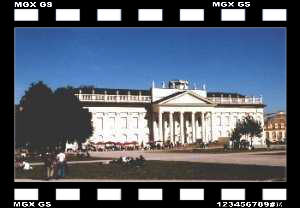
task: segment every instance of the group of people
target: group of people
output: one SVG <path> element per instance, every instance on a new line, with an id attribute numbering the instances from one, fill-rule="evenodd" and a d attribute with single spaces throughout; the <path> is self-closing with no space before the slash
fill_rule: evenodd
<path id="1" fill-rule="evenodd" d="M 44 159 L 45 170 L 46 180 L 53 179 L 64 178 L 67 167 L 67 165 L 66 156 L 64 152 L 61 152 L 57 154 L 49 153 L 47 153 L 45 154 L 43 159 Z"/>

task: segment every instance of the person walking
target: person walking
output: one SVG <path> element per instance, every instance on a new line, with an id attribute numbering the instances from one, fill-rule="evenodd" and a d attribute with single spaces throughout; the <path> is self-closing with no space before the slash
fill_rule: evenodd
<path id="1" fill-rule="evenodd" d="M 57 156 L 58 163 L 57 165 L 58 171 L 57 169 L 58 178 L 63 178 L 65 174 L 64 171 L 65 173 L 65 159 L 66 157 L 64 152 L 62 150 Z"/>
<path id="2" fill-rule="evenodd" d="M 55 179 L 57 176 L 56 172 L 57 172 L 56 170 L 57 162 L 56 158 L 54 154 L 51 154 L 50 161 L 50 166 L 49 175 L 50 179 Z"/>
<path id="3" fill-rule="evenodd" d="M 51 163 L 51 159 L 49 155 L 47 154 L 45 154 L 44 157 L 45 174 L 45 179 L 48 180 L 50 179 L 50 173 Z"/>

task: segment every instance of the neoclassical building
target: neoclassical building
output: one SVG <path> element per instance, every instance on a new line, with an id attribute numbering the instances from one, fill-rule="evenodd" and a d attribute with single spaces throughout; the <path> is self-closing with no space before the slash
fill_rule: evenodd
<path id="1" fill-rule="evenodd" d="M 134 141 L 145 144 L 150 141 L 167 141 L 184 144 L 193 143 L 201 139 L 205 142 L 215 141 L 222 137 L 229 137 L 232 129 L 234 128 L 237 121 L 247 115 L 250 115 L 264 124 L 263 112 L 265 105 L 263 104 L 262 97 L 252 97 L 246 96 L 236 93 L 214 92 L 207 92 L 205 86 L 201 89 L 190 89 L 188 81 L 184 80 L 171 80 L 168 84 L 161 87 L 156 87 L 153 82 L 152 87 L 148 90 L 124 89 L 86 88 L 79 88 L 76 94 L 75 94 L 84 105 L 92 114 L 92 121 L 94 128 L 94 133 L 90 140 L 106 142 L 108 141 L 117 142 L 130 142 Z M 265 145 L 265 136 L 254 139 L 253 145 Z"/>
<path id="2" fill-rule="evenodd" d="M 286 116 L 285 112 L 277 112 L 268 117 L 266 117 L 265 121 L 264 126 L 265 136 L 267 140 L 268 138 L 271 142 L 284 141 L 286 138 Z"/>

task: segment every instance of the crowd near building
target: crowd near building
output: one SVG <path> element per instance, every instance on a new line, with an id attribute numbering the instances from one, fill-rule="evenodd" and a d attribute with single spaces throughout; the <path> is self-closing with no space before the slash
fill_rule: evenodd
<path id="1" fill-rule="evenodd" d="M 277 113 L 266 116 L 264 125 L 265 137 L 265 138 L 274 143 L 275 142 L 284 142 L 286 139 L 286 114 L 283 112 L 277 112 Z"/>
<path id="2" fill-rule="evenodd" d="M 189 87 L 189 82 L 185 80 L 172 80 L 167 84 L 163 83 L 160 87 L 155 86 L 154 81 L 150 90 L 124 89 L 90 88 L 78 88 L 75 95 L 92 114 L 92 121 L 94 129 L 93 134 L 88 140 L 95 142 L 116 142 L 120 143 L 135 142 L 141 145 L 151 142 L 168 142 L 174 144 L 188 144 L 200 141 L 207 143 L 217 141 L 223 137 L 230 137 L 231 132 L 237 121 L 248 115 L 264 124 L 264 106 L 262 97 L 246 96 L 238 93 L 220 92 L 208 92 L 204 84 L 199 90 L 195 85 L 193 88 Z M 264 131 L 262 138 L 254 138 L 253 143 L 254 146 L 263 146 L 266 144 L 265 139 L 265 135 Z"/>

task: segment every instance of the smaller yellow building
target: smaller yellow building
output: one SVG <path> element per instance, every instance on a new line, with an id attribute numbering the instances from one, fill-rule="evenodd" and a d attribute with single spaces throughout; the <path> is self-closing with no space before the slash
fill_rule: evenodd
<path id="1" fill-rule="evenodd" d="M 264 128 L 265 134 L 266 139 L 269 139 L 269 141 L 274 142 L 282 142 L 286 140 L 286 113 L 284 112 L 278 112 L 274 114 L 265 118 Z"/>

